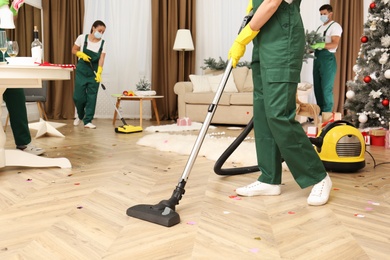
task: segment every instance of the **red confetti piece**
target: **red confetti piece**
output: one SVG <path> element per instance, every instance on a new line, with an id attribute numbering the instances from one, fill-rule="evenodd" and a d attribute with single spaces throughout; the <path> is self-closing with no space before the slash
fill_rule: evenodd
<path id="1" fill-rule="evenodd" d="M 362 214 L 356 214 L 358 213 L 354 214 L 354 216 L 359 218 L 363 218 L 366 217 Z"/>
<path id="2" fill-rule="evenodd" d="M 241 200 L 241 198 L 237 196 L 233 195 L 229 196 L 229 198 L 236 200 Z"/>
<path id="3" fill-rule="evenodd" d="M 74 183 L 74 185 L 80 185 L 80 183 Z"/>
<path id="4" fill-rule="evenodd" d="M 334 188 L 333 190 L 337 191 L 341 189 L 338 188 Z"/>
<path id="5" fill-rule="evenodd" d="M 287 213 L 292 215 L 296 213 L 293 211 L 290 211 Z"/>

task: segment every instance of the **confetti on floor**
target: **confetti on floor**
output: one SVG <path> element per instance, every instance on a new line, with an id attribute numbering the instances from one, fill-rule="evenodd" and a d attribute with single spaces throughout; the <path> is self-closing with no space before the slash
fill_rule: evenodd
<path id="1" fill-rule="evenodd" d="M 196 222 L 194 221 L 188 221 L 187 224 L 190 225 L 196 225 Z"/>
<path id="2" fill-rule="evenodd" d="M 250 249 L 250 252 L 254 253 L 258 253 L 259 251 L 259 249 L 257 248 L 254 248 Z"/>
<path id="3" fill-rule="evenodd" d="M 354 216 L 359 218 L 363 218 L 366 216 L 362 214 L 354 214 Z"/>

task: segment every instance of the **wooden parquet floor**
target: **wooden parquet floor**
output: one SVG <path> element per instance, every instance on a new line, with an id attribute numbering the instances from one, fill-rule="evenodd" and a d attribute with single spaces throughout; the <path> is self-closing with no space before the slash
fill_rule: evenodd
<path id="1" fill-rule="evenodd" d="M 374 165 L 373 159 L 367 154 L 366 158 L 367 166 L 359 172 L 351 174 L 329 173 L 334 184 L 328 205 L 319 207 L 308 206 L 305 202 L 311 188 L 301 190 L 288 172 L 284 172 L 282 192 L 280 196 L 240 198 L 233 197 L 235 188 L 251 183 L 258 177 L 258 173 L 225 177 L 218 176 L 213 171 L 214 162 L 201 158 L 197 159 L 190 175 L 183 198 L 177 208 L 182 223 L 169 228 L 126 216 L 126 211 L 130 206 L 141 204 L 155 204 L 170 197 L 181 176 L 188 157 L 136 145 L 136 140 L 148 133 L 143 132 L 126 135 L 115 133 L 110 119 L 98 119 L 93 121 L 99 128 L 92 130 L 73 126 L 71 121 L 62 121 L 68 125 L 59 129 L 66 137 L 46 137 L 35 139 L 35 144 L 46 149 L 46 157 L 67 157 L 73 165 L 73 169 L 47 168 L 6 167 L 0 170 L 0 259 L 78 259 L 111 259 L 309 259 L 390 259 L 390 164 Z M 377 164 L 390 161 L 390 151 L 382 147 L 368 147 Z M 12 133 L 8 127 L 6 148 L 14 148 Z M 238 134 L 218 125 L 216 130 L 233 136 Z M 144 127 L 156 123 L 144 120 Z M 136 125 L 137 121 L 128 120 L 128 124 Z"/>

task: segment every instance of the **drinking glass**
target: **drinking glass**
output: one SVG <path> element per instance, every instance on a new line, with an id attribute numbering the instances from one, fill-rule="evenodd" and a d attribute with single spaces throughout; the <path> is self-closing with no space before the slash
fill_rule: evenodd
<path id="1" fill-rule="evenodd" d="M 3 56 L 3 63 L 5 60 L 5 53 L 7 50 L 7 39 L 6 32 L 4 31 L 0 31 L 0 51 L 2 52 Z"/>
<path id="2" fill-rule="evenodd" d="M 17 41 L 8 41 L 7 52 L 10 57 L 15 57 L 17 56 L 19 51 L 19 47 Z"/>

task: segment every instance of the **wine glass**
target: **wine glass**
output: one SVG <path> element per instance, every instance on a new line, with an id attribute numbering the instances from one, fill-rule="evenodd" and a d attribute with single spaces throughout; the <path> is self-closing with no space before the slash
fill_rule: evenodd
<path id="1" fill-rule="evenodd" d="M 7 52 L 10 57 L 15 57 L 17 56 L 19 51 L 19 47 L 17 41 L 8 41 Z"/>
<path id="2" fill-rule="evenodd" d="M 5 60 L 5 53 L 7 50 L 7 39 L 6 32 L 4 31 L 0 31 L 0 51 L 2 52 L 3 56 L 3 63 Z"/>

